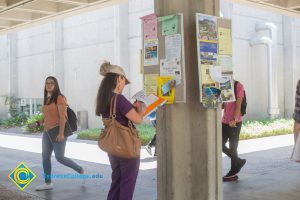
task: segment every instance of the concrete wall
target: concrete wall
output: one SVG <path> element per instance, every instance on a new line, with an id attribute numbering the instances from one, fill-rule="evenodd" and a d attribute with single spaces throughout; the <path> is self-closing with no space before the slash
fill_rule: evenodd
<path id="1" fill-rule="evenodd" d="M 10 57 L 16 57 L 16 63 L 17 89 L 15 92 L 19 98 L 43 98 L 43 90 L 45 78 L 51 74 L 57 77 L 62 91 L 67 97 L 69 105 L 77 111 L 83 110 L 88 111 L 89 127 L 95 127 L 99 126 L 101 122 L 99 118 L 95 116 L 95 100 L 98 88 L 102 79 L 98 72 L 100 64 L 105 60 L 121 65 L 125 70 L 132 83 L 131 86 L 125 89 L 124 93 L 128 98 L 138 91 L 142 89 L 142 76 L 140 72 L 141 25 L 140 17 L 152 13 L 154 9 L 153 1 L 145 0 L 131 0 L 127 3 L 102 9 L 98 11 L 91 12 L 39 26 L 17 32 L 16 47 L 11 52 L 8 36 L 0 36 L 0 71 L 0 95 L 8 95 L 12 93 L 9 87 L 10 80 L 13 75 L 9 72 L 10 66 Z M 0 117 L 6 116 L 7 109 L 3 104 L 3 98 L 0 97 Z"/>
<path id="2" fill-rule="evenodd" d="M 17 32 L 16 37 L 12 35 L 0 36 L 0 95 L 9 95 L 15 93 L 21 98 L 42 98 L 44 81 L 47 76 L 54 75 L 59 79 L 61 89 L 67 97 L 71 107 L 78 111 L 83 110 L 88 111 L 89 127 L 99 126 L 101 120 L 94 115 L 96 93 L 102 77 L 98 73 L 100 63 L 105 59 L 124 67 L 132 83 L 124 92 L 127 97 L 131 96 L 142 88 L 142 77 L 140 73 L 141 25 L 140 17 L 152 13 L 154 9 L 154 0 L 131 0 L 126 4 L 118 5 L 91 12 Z M 248 101 L 247 119 L 257 119 L 267 117 L 268 102 L 267 73 L 267 50 L 265 46 L 249 46 L 249 39 L 257 35 L 255 31 L 255 24 L 261 22 L 273 22 L 278 29 L 277 57 L 273 59 L 277 67 L 278 100 L 280 112 L 280 116 L 290 117 L 294 106 L 294 100 L 288 101 L 294 98 L 294 93 L 297 81 L 300 75 L 300 50 L 300 20 L 291 19 L 295 32 L 295 41 L 290 44 L 296 44 L 293 54 L 294 62 L 288 62 L 285 55 L 289 47 L 284 43 L 289 33 L 283 29 L 284 17 L 278 14 L 230 3 L 221 0 L 221 11 L 224 17 L 232 19 L 233 37 L 233 50 L 235 78 L 243 82 L 246 89 Z M 0 97 L 0 117 L 5 116 L 7 111 Z M 268 37 L 267 32 L 259 33 Z M 291 82 L 289 76 L 294 76 Z M 291 69 L 292 73 L 285 73 Z"/>
<path id="3" fill-rule="evenodd" d="M 7 41 L 7 36 L 4 36 L 0 37 L 0 50 L 1 48 L 0 55 L 0 118 L 2 118 L 6 116 L 7 110 L 6 106 L 4 106 L 5 97 L 3 96 L 7 95 L 8 91 L 9 84 L 8 80 L 9 70 L 9 65 L 7 48 L 7 44 L 8 40 Z"/>
<path id="4" fill-rule="evenodd" d="M 244 85 L 246 90 L 248 105 L 246 119 L 258 119 L 268 117 L 268 89 L 267 50 L 266 46 L 261 45 L 250 47 L 249 40 L 258 35 L 270 37 L 268 31 L 257 33 L 255 31 L 255 24 L 263 22 L 271 22 L 277 26 L 277 30 L 278 42 L 276 46 L 277 56 L 273 56 L 273 62 L 276 68 L 277 76 L 278 95 L 279 115 L 281 117 L 290 117 L 292 113 L 293 103 L 285 104 L 285 90 L 289 88 L 296 88 L 295 81 L 291 84 L 285 84 L 286 75 L 285 73 L 286 67 L 284 47 L 285 40 L 283 36 L 285 30 L 283 30 L 283 16 L 279 14 L 252 8 L 236 4 L 227 3 L 226 1 L 222 1 L 221 7 L 221 11 L 224 17 L 232 19 L 233 41 L 233 56 L 235 79 L 240 80 Z M 299 27 L 300 20 L 290 19 L 296 24 L 298 33 L 296 34 L 298 46 L 296 56 L 298 66 L 300 61 L 299 40 L 300 40 Z M 294 68 L 292 74 L 296 77 L 300 78 L 299 69 Z M 294 93 L 290 92 L 288 98 L 294 98 Z M 288 109 L 288 113 L 284 111 Z"/>

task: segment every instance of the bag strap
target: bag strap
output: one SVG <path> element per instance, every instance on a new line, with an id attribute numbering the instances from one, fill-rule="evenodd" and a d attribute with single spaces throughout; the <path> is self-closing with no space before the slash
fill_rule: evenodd
<path id="1" fill-rule="evenodd" d="M 110 117 L 111 119 L 115 119 L 116 117 L 116 103 L 118 94 L 116 94 L 112 97 L 110 107 Z M 133 129 L 133 125 L 132 121 L 128 119 L 128 125 L 130 129 Z"/>
<path id="2" fill-rule="evenodd" d="M 113 96 L 110 103 L 110 114 L 109 118 L 116 118 L 116 106 L 117 94 Z"/>

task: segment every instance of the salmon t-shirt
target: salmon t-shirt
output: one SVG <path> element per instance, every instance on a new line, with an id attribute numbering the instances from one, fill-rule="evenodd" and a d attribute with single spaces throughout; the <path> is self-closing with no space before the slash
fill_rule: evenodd
<path id="1" fill-rule="evenodd" d="M 67 106 L 67 102 L 65 97 L 61 95 L 59 95 L 57 99 L 57 104 L 54 103 L 54 102 L 48 105 L 44 105 L 42 110 L 44 115 L 44 130 L 46 131 L 58 125 L 59 125 L 59 118 L 58 105 L 62 105 Z"/>

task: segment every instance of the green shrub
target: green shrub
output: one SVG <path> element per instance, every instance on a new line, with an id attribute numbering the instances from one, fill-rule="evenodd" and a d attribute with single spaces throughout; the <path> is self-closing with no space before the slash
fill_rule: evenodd
<path id="1" fill-rule="evenodd" d="M 272 136 L 287 134 L 292 133 L 293 121 L 292 119 L 264 119 L 260 120 L 251 121 L 251 120 L 243 122 L 243 126 L 242 126 L 240 138 L 241 140 L 245 139 L 249 139 L 265 137 Z M 143 124 L 141 125 L 137 125 L 143 145 L 147 144 L 152 138 L 155 133 L 155 129 L 152 125 Z M 77 138 L 82 139 L 93 140 L 97 140 L 100 134 L 100 128 L 96 128 L 94 129 L 90 129 L 79 132 Z"/>
<path id="2" fill-rule="evenodd" d="M 26 123 L 27 119 L 28 118 L 26 114 L 22 113 L 19 114 L 14 117 L 12 117 L 5 119 L 1 120 L 1 124 L 0 122 L 1 127 L 8 128 L 14 127 L 16 126 L 20 127 L 24 125 Z"/>
<path id="3" fill-rule="evenodd" d="M 94 129 L 89 129 L 80 131 L 77 136 L 78 139 L 91 140 L 98 140 L 99 134 L 100 136 L 100 130 L 102 129 L 98 128 L 92 128 Z"/>
<path id="4" fill-rule="evenodd" d="M 27 132 L 42 132 L 44 128 L 42 125 L 40 125 L 35 128 L 31 128 L 27 125 L 34 123 L 34 122 L 42 120 L 44 117 L 42 113 L 38 113 L 34 115 L 33 115 L 29 118 L 27 120 L 25 124 L 22 128 Z"/>
<path id="5" fill-rule="evenodd" d="M 247 121 L 243 122 L 243 125 L 241 131 L 240 139 L 248 139 L 265 137 L 272 136 L 288 134 L 292 133 L 293 127 L 293 122 L 295 122 L 291 119 L 261 119 L 263 120 Z"/>

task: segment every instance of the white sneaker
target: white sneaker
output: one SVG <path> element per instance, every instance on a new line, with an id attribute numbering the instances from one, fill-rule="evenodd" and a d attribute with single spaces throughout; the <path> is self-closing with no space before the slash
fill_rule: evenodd
<path id="1" fill-rule="evenodd" d="M 38 186 L 34 189 L 37 191 L 49 190 L 53 189 L 53 183 L 48 184 L 44 183 L 44 184 Z"/>

